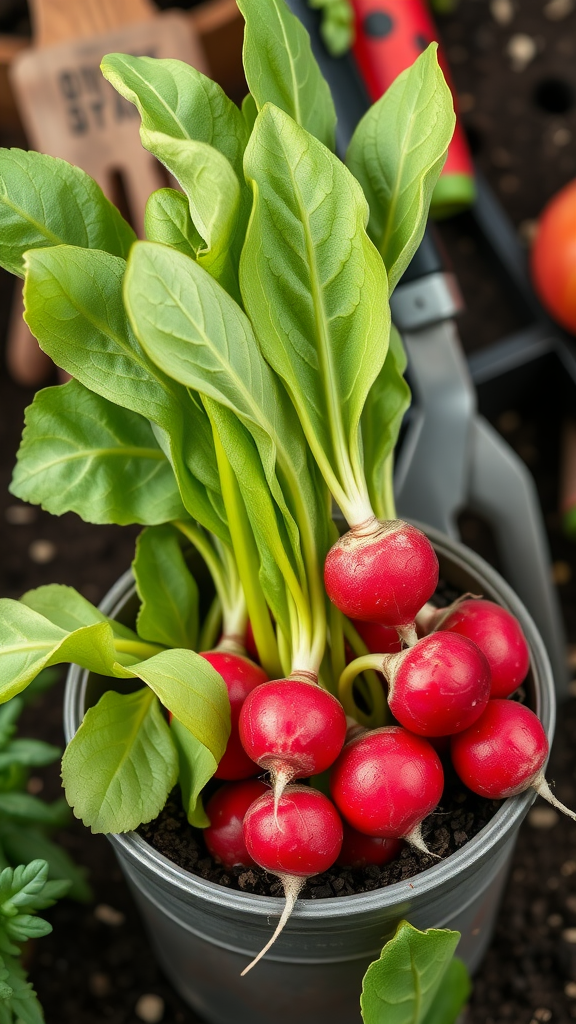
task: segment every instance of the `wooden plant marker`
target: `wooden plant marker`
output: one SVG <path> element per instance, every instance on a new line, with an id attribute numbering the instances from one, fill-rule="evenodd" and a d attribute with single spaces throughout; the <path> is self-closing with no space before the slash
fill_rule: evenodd
<path id="1" fill-rule="evenodd" d="M 141 146 L 139 135 L 140 118 L 134 106 L 117 94 L 98 69 L 104 54 L 114 52 L 182 59 L 205 72 L 205 60 L 188 16 L 175 10 L 160 14 L 150 0 L 30 0 L 36 46 L 22 52 L 11 65 L 11 80 L 30 147 L 76 164 L 92 176 L 142 237 L 146 202 L 151 192 L 169 183 L 165 169 Z M 22 301 L 19 289 L 12 318 L 7 357 L 9 368 L 17 382 L 36 385 L 46 374 L 47 357 L 41 352 L 21 317 Z"/>

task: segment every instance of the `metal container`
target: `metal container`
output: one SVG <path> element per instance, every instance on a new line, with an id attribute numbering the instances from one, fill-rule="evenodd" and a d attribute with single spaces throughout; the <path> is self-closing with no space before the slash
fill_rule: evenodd
<path id="1" fill-rule="evenodd" d="M 359 996 L 363 974 L 403 917 L 419 928 L 442 927 L 460 930 L 462 937 L 458 952 L 473 972 L 478 967 L 491 936 L 518 829 L 535 796 L 531 791 L 505 802 L 487 826 L 457 852 L 413 878 L 366 894 L 312 901 L 300 900 L 287 926 L 266 958 L 244 979 L 239 973 L 267 941 L 284 904 L 280 899 L 245 894 L 209 882 L 176 866 L 133 832 L 109 837 L 138 905 L 159 962 L 179 993 L 210 1024 L 360 1024 Z M 554 691 L 551 670 L 543 644 L 527 611 L 500 576 L 476 554 L 440 533 L 426 529 L 439 557 L 441 577 L 463 590 L 482 594 L 505 606 L 520 620 L 531 649 L 531 671 L 526 684 L 531 704 L 537 712 L 551 742 L 554 726 Z M 111 680 L 93 676 L 73 665 L 68 676 L 65 707 L 66 740 L 75 734 L 86 711 L 110 685 Z M 132 575 L 128 571 L 102 601 L 102 611 L 127 623 L 133 622 L 137 605 Z M 113 683 L 120 690 L 124 681 Z"/>

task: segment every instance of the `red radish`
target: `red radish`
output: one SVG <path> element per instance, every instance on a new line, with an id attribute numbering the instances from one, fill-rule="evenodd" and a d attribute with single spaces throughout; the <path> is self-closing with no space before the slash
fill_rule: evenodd
<path id="1" fill-rule="evenodd" d="M 335 862 L 342 846 L 343 828 L 341 820 L 331 801 L 320 792 L 307 786 L 289 786 L 275 806 L 274 795 L 270 792 L 263 795 L 249 808 L 244 820 L 244 837 L 247 850 L 257 865 L 279 877 L 284 887 L 286 905 L 272 937 L 258 955 L 242 973 L 243 976 L 260 960 L 272 945 L 284 927 L 293 909 L 299 893 L 307 878 L 328 870 Z"/>
<path id="2" fill-rule="evenodd" d="M 467 728 L 480 716 L 488 702 L 490 694 L 490 669 L 486 658 L 472 641 L 455 634 L 437 633 L 421 639 L 417 644 L 399 654 L 386 656 L 383 670 L 389 682 L 388 705 L 393 715 L 404 727 L 417 734 L 430 737 L 451 735 Z"/>
<path id="3" fill-rule="evenodd" d="M 341 851 L 337 860 L 338 865 L 356 868 L 360 868 L 372 864 L 381 866 L 391 861 L 397 857 L 403 845 L 403 840 L 391 838 L 369 836 L 354 829 L 344 823 L 344 836 Z"/>
<path id="4" fill-rule="evenodd" d="M 490 671 L 487 659 L 473 642 L 456 634 L 440 632 L 423 638 L 413 646 L 396 654 L 372 654 L 359 657 L 344 669 L 339 681 L 339 691 L 343 701 L 356 676 L 365 669 L 373 669 L 383 673 L 389 683 L 388 706 L 401 725 L 419 735 L 430 737 L 451 735 L 467 728 L 479 717 L 488 702 L 490 694 Z"/>
<path id="5" fill-rule="evenodd" d="M 361 528 L 352 529 L 336 542 L 326 557 L 324 575 L 326 590 L 331 601 L 349 618 L 378 623 L 398 629 L 403 638 L 412 637 L 413 623 L 417 612 L 430 598 L 436 587 L 438 579 L 438 561 L 432 546 L 424 534 L 412 526 L 399 520 L 381 522 L 375 519 Z"/>
<path id="6" fill-rule="evenodd" d="M 488 599 L 463 600 L 450 609 L 437 609 L 430 620 L 432 629 L 451 632 L 466 637 L 475 643 L 487 658 L 491 673 L 491 698 L 505 698 L 515 691 L 525 678 L 529 668 L 530 658 L 528 645 L 518 621 L 510 612 Z"/>
<path id="7" fill-rule="evenodd" d="M 402 641 L 399 637 L 396 629 L 373 622 L 366 622 L 359 620 L 352 620 L 352 624 L 363 641 L 370 653 L 396 653 L 402 651 Z"/>
<path id="8" fill-rule="evenodd" d="M 255 864 L 246 848 L 243 835 L 243 823 L 245 815 L 252 803 L 268 791 L 268 786 L 257 780 L 249 779 L 244 781 L 227 783 L 219 788 L 206 804 L 206 812 L 211 824 L 203 833 L 207 848 L 214 858 L 228 868 L 238 865 L 247 867 Z"/>
<path id="9" fill-rule="evenodd" d="M 576 814 L 567 808 L 554 797 L 544 777 L 543 768 L 548 754 L 549 746 L 543 726 L 535 714 L 525 706 L 510 700 L 497 699 L 491 700 L 480 719 L 466 731 L 453 738 L 451 744 L 452 761 L 458 776 L 473 792 L 490 799 L 501 799 L 517 795 L 532 787 L 537 793 L 564 813 L 576 820 Z"/>
<path id="10" fill-rule="evenodd" d="M 241 711 L 239 723 L 240 738 L 247 754 L 261 767 L 271 772 L 277 799 L 288 781 L 322 773 L 333 764 L 344 744 L 347 726 L 344 710 L 336 698 L 316 684 L 289 677 L 283 680 L 276 680 L 255 688 L 246 699 Z"/>
<path id="11" fill-rule="evenodd" d="M 440 758 L 427 741 L 396 725 L 367 732 L 347 743 L 332 770 L 330 783 L 332 796 L 343 817 L 355 829 L 368 835 L 390 838 L 402 838 L 424 852 L 429 853 L 421 836 L 421 822 L 437 805 L 442 795 L 444 779 Z"/>
<path id="12" fill-rule="evenodd" d="M 215 777 L 225 780 L 238 780 L 258 774 L 258 765 L 251 760 L 243 748 L 238 731 L 238 722 L 241 710 L 246 698 L 255 688 L 267 682 L 268 678 L 264 670 L 245 657 L 225 651 L 214 650 L 201 655 L 218 671 L 226 683 L 231 707 L 231 732 L 225 752 L 218 766 Z"/>

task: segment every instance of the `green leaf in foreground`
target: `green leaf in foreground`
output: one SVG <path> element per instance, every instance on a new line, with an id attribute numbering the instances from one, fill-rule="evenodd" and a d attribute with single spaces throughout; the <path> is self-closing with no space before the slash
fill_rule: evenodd
<path id="1" fill-rule="evenodd" d="M 150 688 L 126 695 L 110 691 L 104 694 L 96 706 L 88 710 L 78 731 L 66 749 L 62 763 L 62 776 L 67 798 L 75 813 L 94 833 L 125 832 L 136 828 L 139 824 L 152 820 L 162 809 L 178 775 L 178 758 L 168 725 L 163 716 L 157 699 Z"/>
<path id="2" fill-rule="evenodd" d="M 133 231 L 93 179 L 79 168 L 60 159 L 30 151 L 1 149 L 0 154 L 0 265 L 17 276 L 24 277 L 23 255 L 28 250 L 67 244 L 104 251 L 114 255 L 126 258 L 131 245 L 136 237 Z"/>
<path id="3" fill-rule="evenodd" d="M 284 0 L 238 0 L 238 5 L 246 23 L 244 35 L 243 62 L 248 85 L 259 111 L 268 102 L 275 104 L 329 148 L 334 149 L 336 114 L 329 88 L 312 53 L 309 35 L 299 20 L 290 10 Z"/>
<path id="4" fill-rule="evenodd" d="M 201 791 L 216 771 L 218 763 L 208 749 L 187 729 L 174 717 L 171 723 L 171 728 L 179 759 L 179 782 L 183 804 L 189 823 L 199 828 L 207 827 L 210 823 L 202 804 Z"/>
<path id="5" fill-rule="evenodd" d="M 192 651 L 176 649 L 162 652 L 127 669 L 126 673 L 141 679 L 156 693 L 163 705 L 207 747 L 218 763 L 225 750 L 230 732 L 230 706 L 226 684 L 220 675 L 204 658 Z"/>
<path id="6" fill-rule="evenodd" d="M 371 964 L 364 978 L 361 999 L 361 1007 L 364 1024 L 423 1024 L 445 977 L 460 937 L 460 932 L 441 929 L 428 929 L 422 933 L 405 921 L 401 921 L 392 939 L 386 943 L 378 960 Z"/>
<path id="7" fill-rule="evenodd" d="M 370 207 L 369 234 L 382 255 L 388 273 L 390 292 L 395 287 L 415 252 L 423 236 L 432 193 L 443 166 L 455 123 L 452 97 L 437 60 L 437 43 L 432 43 L 417 59 L 413 65 L 400 74 L 387 91 L 366 113 L 356 128 L 346 156 L 346 163 L 361 185 Z"/>
<path id="8" fill-rule="evenodd" d="M 358 183 L 339 160 L 281 110 L 268 103 L 259 115 L 245 155 L 246 174 L 254 189 L 254 207 L 242 255 L 240 277 L 243 299 L 265 358 L 284 381 L 321 472 L 349 523 L 360 522 L 370 515 L 362 464 L 359 420 L 367 395 L 383 364 L 388 344 L 389 324 L 388 291 L 384 264 L 365 231 L 367 204 Z"/>
<path id="9" fill-rule="evenodd" d="M 137 621 L 138 632 L 144 639 L 163 644 L 168 647 L 196 649 L 199 629 L 198 611 L 199 599 L 198 588 L 184 558 L 178 532 L 172 527 L 168 525 L 144 530 L 138 538 L 133 568 L 138 593 L 141 603 Z"/>
<path id="10" fill-rule="evenodd" d="M 23 690 L 42 669 L 48 666 L 69 661 L 100 674 L 109 675 L 122 672 L 116 661 L 112 628 L 106 620 L 82 627 L 71 632 L 61 628 L 36 611 L 21 602 L 5 599 L 0 599 L 0 702 L 5 702 Z"/>
<path id="11" fill-rule="evenodd" d="M 472 986 L 466 965 L 459 958 L 454 957 L 450 963 L 442 980 L 441 985 L 425 1018 L 424 1024 L 455 1024 L 460 1013 L 466 1004 L 470 995 Z"/>
<path id="12" fill-rule="evenodd" d="M 149 421 L 137 413 L 121 407 L 90 391 L 75 379 L 62 386 L 47 388 L 37 393 L 31 406 L 26 411 L 25 426 L 10 491 L 23 500 L 40 505 L 55 516 L 72 510 L 88 522 L 125 524 L 136 523 L 147 525 L 168 522 L 185 514 L 172 467 L 156 441 Z"/>

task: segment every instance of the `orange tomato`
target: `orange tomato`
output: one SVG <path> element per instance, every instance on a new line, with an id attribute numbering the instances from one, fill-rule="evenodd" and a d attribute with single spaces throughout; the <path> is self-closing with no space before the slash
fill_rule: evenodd
<path id="1" fill-rule="evenodd" d="M 534 286 L 541 301 L 554 318 L 567 330 L 576 334 L 576 179 L 558 192 L 549 202 L 541 215 L 531 255 L 531 269 Z"/>

